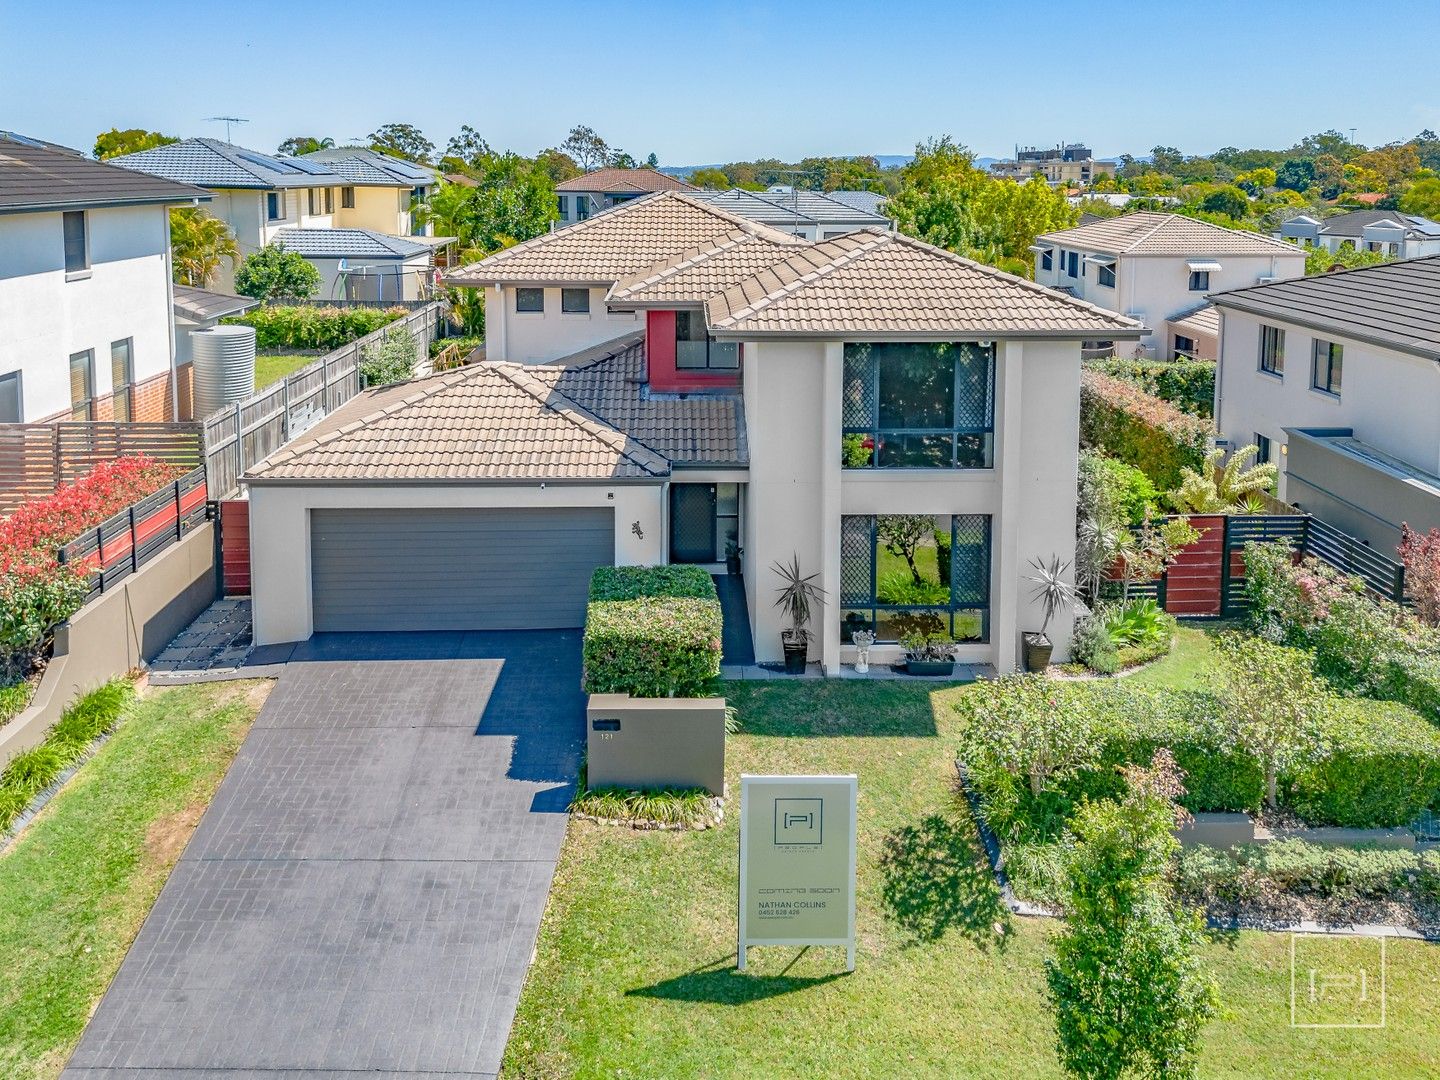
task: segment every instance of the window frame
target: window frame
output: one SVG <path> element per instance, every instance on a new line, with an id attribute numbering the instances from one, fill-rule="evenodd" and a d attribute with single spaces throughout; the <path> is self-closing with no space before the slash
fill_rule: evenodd
<path id="1" fill-rule="evenodd" d="M 1040 258 L 1041 270 L 1048 272 L 1053 270 L 1055 249 L 1051 248 L 1043 248 L 1040 254 Z"/>
<path id="2" fill-rule="evenodd" d="M 517 287 L 515 297 L 515 313 L 520 314 L 545 314 L 545 289 L 541 287 Z M 539 297 L 539 307 L 526 307 L 522 305 L 522 297 L 537 293 Z"/>
<path id="3" fill-rule="evenodd" d="M 1312 343 L 1311 389 L 1315 391 L 1337 399 L 1341 396 L 1343 385 L 1343 344 L 1316 337 Z M 1322 385 L 1320 375 L 1322 351 L 1324 355 L 1325 379 Z"/>
<path id="4" fill-rule="evenodd" d="M 92 264 L 89 244 L 88 213 L 83 210 L 62 212 L 62 251 L 66 280 L 75 280 L 89 275 L 92 269 Z M 72 265 L 71 251 L 72 243 L 75 238 L 71 234 L 70 225 L 75 222 L 79 222 L 79 231 L 80 261 L 79 265 Z"/>
<path id="5" fill-rule="evenodd" d="M 1117 278 L 1117 263 L 1096 263 L 1096 285 L 1115 289 Z"/>
<path id="6" fill-rule="evenodd" d="M 96 378 L 94 349 L 85 349 L 70 354 L 68 367 L 69 383 L 71 395 L 70 419 L 80 421 L 94 421 L 96 408 Z M 85 388 L 87 396 L 77 400 L 74 395 L 74 374 L 76 361 L 83 361 L 85 365 Z M 81 409 L 85 410 L 83 416 L 76 414 Z"/>
<path id="7" fill-rule="evenodd" d="M 948 517 L 950 522 L 950 564 L 949 599 L 946 604 L 883 604 L 878 599 L 879 557 L 878 520 L 883 517 L 904 515 L 871 514 L 841 515 L 842 565 L 841 584 L 836 613 L 869 613 L 869 622 L 858 626 L 841 619 L 842 644 L 851 644 L 845 628 L 877 630 L 881 614 L 903 615 L 911 612 L 918 616 L 938 612 L 945 612 L 945 633 L 958 644 L 988 644 L 990 640 L 992 599 L 995 585 L 993 573 L 994 544 L 993 515 L 954 513 L 921 516 Z M 955 600 L 955 583 L 957 568 L 954 557 L 961 528 L 978 524 L 983 533 L 979 566 L 973 568 L 983 579 L 984 600 L 977 602 Z M 843 567 L 845 563 L 844 539 L 848 533 L 847 522 L 868 520 L 869 568 L 868 596 L 857 598 L 855 593 L 846 590 Z M 975 637 L 955 638 L 956 616 L 978 613 L 980 621 L 980 634 Z M 898 640 L 877 638 L 878 643 L 895 644 Z"/>
<path id="8" fill-rule="evenodd" d="M 133 336 L 111 342 L 111 366 L 113 419 L 119 422 L 130 422 L 134 420 L 134 351 Z M 117 379 L 117 359 L 123 354 L 123 379 Z M 117 354 L 117 347 L 123 347 L 123 353 Z"/>
<path id="9" fill-rule="evenodd" d="M 354 209 L 355 205 L 356 191 L 355 186 L 351 185 L 341 187 L 341 209 Z"/>
<path id="10" fill-rule="evenodd" d="M 708 332 L 703 320 L 703 312 L 685 309 L 675 311 L 675 366 L 677 372 L 713 372 L 727 374 L 738 372 L 741 368 L 742 346 L 737 342 L 718 342 Z M 704 364 L 680 363 L 680 343 L 695 343 L 703 340 L 705 344 Z M 682 318 L 689 334 L 696 333 L 696 320 L 700 330 L 704 331 L 703 336 L 693 336 L 681 337 Z"/>
<path id="11" fill-rule="evenodd" d="M 1211 287 L 1210 280 L 1211 270 L 1190 270 L 1188 281 L 1188 292 L 1209 292 Z"/>
<path id="12" fill-rule="evenodd" d="M 561 314 L 584 314 L 589 315 L 591 311 L 590 298 L 590 291 L 589 287 L 575 288 L 561 288 Z M 570 307 L 572 297 L 577 294 L 583 297 L 583 307 Z"/>
<path id="13" fill-rule="evenodd" d="M 1257 448 L 1257 452 L 1254 464 L 1259 465 L 1271 463 L 1273 459 L 1273 443 L 1271 439 L 1259 432 L 1254 432 L 1254 442 Z"/>
<path id="14" fill-rule="evenodd" d="M 896 343 L 884 342 L 871 345 L 912 344 L 931 345 L 948 344 L 957 349 L 972 347 L 983 350 L 988 359 L 985 411 L 989 422 L 983 425 L 958 424 L 956 419 L 961 413 L 959 398 L 962 364 L 956 363 L 953 370 L 950 401 L 951 423 L 946 428 L 888 427 L 880 423 L 881 381 L 881 364 L 877 361 L 872 364 L 869 376 L 871 381 L 870 394 L 875 403 L 873 422 L 869 427 L 844 422 L 845 407 L 842 402 L 842 445 L 848 436 L 870 440 L 870 455 L 868 464 L 853 466 L 842 463 L 842 469 L 855 472 L 905 470 L 929 472 L 993 470 L 994 464 L 997 348 L 993 343 L 983 347 L 974 342 L 941 342 Z M 950 464 L 937 466 L 917 465 L 881 465 L 881 452 L 886 438 L 936 437 L 949 436 L 951 440 Z M 961 439 L 979 437 L 983 447 L 983 463 L 978 465 L 959 465 Z M 859 344 L 846 342 L 842 349 L 847 350 Z M 848 380 L 848 376 L 842 372 L 842 380 Z"/>
<path id="15" fill-rule="evenodd" d="M 569 196 L 565 194 L 559 194 L 557 197 L 557 205 L 559 217 L 563 220 L 569 220 Z"/>
<path id="16" fill-rule="evenodd" d="M 1257 366 L 1261 373 L 1283 380 L 1285 363 L 1285 329 L 1262 323 L 1260 327 L 1260 339 Z M 1273 345 L 1273 349 L 1267 349 L 1267 344 Z"/>
<path id="17" fill-rule="evenodd" d="M 288 202 L 284 191 L 279 190 L 265 192 L 265 207 L 267 223 L 279 222 L 287 220 Z"/>
<path id="18" fill-rule="evenodd" d="M 0 422 L 6 422 L 23 423 L 25 418 L 24 403 L 24 388 L 23 369 L 17 369 L 13 371 L 0 374 L 0 387 L 9 382 L 13 382 L 16 407 L 16 415 L 14 421 L 8 421 L 0 416 Z"/>

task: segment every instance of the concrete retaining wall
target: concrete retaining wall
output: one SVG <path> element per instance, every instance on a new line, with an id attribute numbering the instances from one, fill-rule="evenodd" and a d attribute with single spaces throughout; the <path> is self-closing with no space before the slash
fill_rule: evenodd
<path id="1" fill-rule="evenodd" d="M 1202 845 L 1224 849 L 1241 845 L 1264 844 L 1277 840 L 1300 840 L 1325 847 L 1342 847 L 1365 845 L 1381 848 L 1415 850 L 1417 846 L 1415 835 L 1407 829 L 1320 827 L 1301 827 L 1272 831 L 1256 824 L 1250 816 L 1243 813 L 1201 812 L 1194 814 L 1190 824 L 1177 830 L 1177 836 L 1184 847 Z"/>
<path id="2" fill-rule="evenodd" d="M 28 708 L 0 729 L 0 764 L 40 743 L 68 704 L 84 693 L 154 657 L 215 598 L 214 526 L 205 522 L 112 589 L 86 605 L 56 631 L 54 655 Z"/>
<path id="3" fill-rule="evenodd" d="M 587 714 L 587 783 L 590 788 L 615 787 L 628 789 L 703 788 L 716 796 L 724 793 L 725 698 L 683 699 L 679 698 L 639 699 L 623 694 L 598 694 L 590 696 Z"/>

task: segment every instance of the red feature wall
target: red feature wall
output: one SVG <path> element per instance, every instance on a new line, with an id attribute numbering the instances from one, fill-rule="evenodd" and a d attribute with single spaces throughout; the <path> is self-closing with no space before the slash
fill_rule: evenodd
<path id="1" fill-rule="evenodd" d="M 647 312 L 647 356 L 650 388 L 658 391 L 683 392 L 719 388 L 740 387 L 740 372 L 714 372 L 678 371 L 676 367 L 675 328 L 675 311 L 653 310 Z"/>

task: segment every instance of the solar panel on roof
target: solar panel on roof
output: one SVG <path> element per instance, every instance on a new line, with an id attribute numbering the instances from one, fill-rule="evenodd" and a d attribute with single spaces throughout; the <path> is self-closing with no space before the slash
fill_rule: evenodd
<path id="1" fill-rule="evenodd" d="M 416 179 L 428 179 L 430 173 L 400 159 L 391 159 L 386 161 L 384 167 L 405 177 Z"/>
<path id="2" fill-rule="evenodd" d="M 333 175 L 333 170 L 324 165 L 298 158 L 283 158 L 285 164 L 292 165 L 308 175 Z"/>
<path id="3" fill-rule="evenodd" d="M 295 164 L 249 151 L 240 150 L 235 152 L 237 157 L 267 170 L 284 174 L 293 174 L 303 172 Z"/>

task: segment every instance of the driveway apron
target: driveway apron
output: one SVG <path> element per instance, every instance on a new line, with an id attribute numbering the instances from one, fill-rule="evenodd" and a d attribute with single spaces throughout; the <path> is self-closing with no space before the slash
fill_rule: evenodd
<path id="1" fill-rule="evenodd" d="M 493 1076 L 497 1073 L 565 830 L 583 732 L 578 631 L 551 631 L 315 639 L 296 650 L 105 996 L 64 1074 L 71 1080 L 317 1080 L 367 1074 L 382 1079 Z"/>

